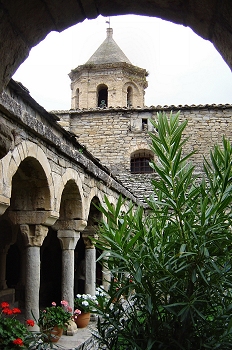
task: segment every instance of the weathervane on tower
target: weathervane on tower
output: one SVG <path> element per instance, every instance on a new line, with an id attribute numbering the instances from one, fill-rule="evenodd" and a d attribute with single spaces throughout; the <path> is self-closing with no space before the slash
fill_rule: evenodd
<path id="1" fill-rule="evenodd" d="M 105 22 L 109 24 L 109 28 L 110 28 L 110 16 L 108 20 L 108 21 Z"/>

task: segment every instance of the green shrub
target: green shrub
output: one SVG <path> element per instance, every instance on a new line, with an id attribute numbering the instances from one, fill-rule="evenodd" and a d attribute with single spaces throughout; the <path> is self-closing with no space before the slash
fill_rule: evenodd
<path id="1" fill-rule="evenodd" d="M 222 148 L 216 145 L 210 154 L 209 160 L 204 159 L 204 176 L 199 180 L 194 174 L 194 167 L 189 160 L 193 153 L 183 155 L 185 141 L 181 138 L 187 122 L 180 123 L 178 114 L 168 116 L 159 113 L 157 121 L 153 122 L 156 132 L 150 135 L 152 140 L 152 148 L 157 160 L 151 164 L 156 174 L 152 182 L 154 191 L 153 195 L 148 201 L 149 210 L 144 213 L 143 207 L 136 208 L 132 206 L 126 211 L 121 197 L 115 207 L 105 198 L 106 206 L 98 208 L 107 218 L 101 224 L 99 230 L 99 238 L 94 244 L 104 252 L 100 258 L 101 263 L 109 268 L 112 277 L 109 283 L 109 302 L 102 308 L 100 304 L 97 311 L 100 316 L 98 324 L 98 340 L 108 349 L 133 350 L 154 349 L 169 350 L 232 349 L 232 336 L 231 329 L 232 289 L 231 250 L 232 245 L 231 222 L 232 182 L 232 148 L 230 142 L 223 137 Z"/>

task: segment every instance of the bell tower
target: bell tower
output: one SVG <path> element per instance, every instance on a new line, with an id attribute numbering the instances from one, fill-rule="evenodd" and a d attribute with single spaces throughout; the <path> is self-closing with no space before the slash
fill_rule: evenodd
<path id="1" fill-rule="evenodd" d="M 81 109 L 113 107 L 144 107 L 144 91 L 148 84 L 146 78 L 147 74 L 146 70 L 133 65 L 113 39 L 113 28 L 107 28 L 107 37 L 86 63 L 72 70 L 69 74 L 71 81 L 71 88 L 72 92 L 71 109 Z"/>

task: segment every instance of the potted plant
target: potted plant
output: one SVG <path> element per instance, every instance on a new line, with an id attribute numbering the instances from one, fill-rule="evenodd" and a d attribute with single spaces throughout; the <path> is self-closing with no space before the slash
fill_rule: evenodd
<path id="1" fill-rule="evenodd" d="M 62 302 L 61 300 L 61 306 L 57 306 L 55 302 L 52 302 L 52 306 L 46 308 L 40 311 L 38 322 L 37 322 L 41 329 L 44 333 L 48 334 L 48 340 L 54 342 L 58 341 L 60 337 L 63 333 L 63 330 L 66 330 L 68 326 L 69 321 L 72 319 L 72 310 L 69 306 L 67 301 L 63 300 Z"/>
<path id="2" fill-rule="evenodd" d="M 0 318 L 0 349 L 4 350 L 17 349 L 28 349 L 30 341 L 28 337 L 30 333 L 26 326 L 18 320 L 16 318 L 17 315 L 21 313 L 21 310 L 17 308 L 10 308 L 9 303 L 3 301 L 0 305 L 1 309 Z M 34 326 L 34 320 L 27 320 L 26 323 L 29 326 Z"/>
<path id="3" fill-rule="evenodd" d="M 83 328 L 87 326 L 89 322 L 90 318 L 90 312 L 93 311 L 93 301 L 97 298 L 94 296 L 89 295 L 91 294 L 77 294 L 75 299 L 74 300 L 74 309 L 75 307 L 74 316 L 74 320 L 79 328 Z"/>

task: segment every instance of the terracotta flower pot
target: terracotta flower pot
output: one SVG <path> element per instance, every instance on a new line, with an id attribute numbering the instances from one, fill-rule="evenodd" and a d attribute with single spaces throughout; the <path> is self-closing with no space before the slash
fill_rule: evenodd
<path id="1" fill-rule="evenodd" d="M 90 320 L 90 313 L 82 313 L 75 318 L 75 322 L 78 328 L 83 328 L 87 326 Z"/>
<path id="2" fill-rule="evenodd" d="M 46 330 L 45 334 L 46 333 L 48 337 L 47 338 L 47 342 L 58 342 L 63 333 L 63 328 L 57 327 L 59 326 L 54 326 L 53 329 L 51 329 L 48 333 Z"/>

